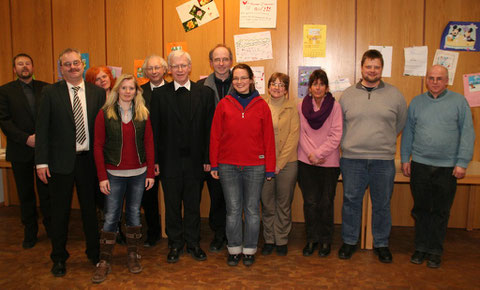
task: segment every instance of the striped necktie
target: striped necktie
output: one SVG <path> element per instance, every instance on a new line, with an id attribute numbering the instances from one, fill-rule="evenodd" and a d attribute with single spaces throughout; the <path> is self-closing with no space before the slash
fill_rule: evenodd
<path id="1" fill-rule="evenodd" d="M 72 88 L 74 92 L 73 105 L 73 111 L 75 123 L 76 131 L 76 142 L 80 144 L 82 144 L 85 142 L 86 138 L 85 128 L 83 114 L 82 106 L 78 95 L 78 92 L 80 88 L 79 86 L 72 87 Z"/>

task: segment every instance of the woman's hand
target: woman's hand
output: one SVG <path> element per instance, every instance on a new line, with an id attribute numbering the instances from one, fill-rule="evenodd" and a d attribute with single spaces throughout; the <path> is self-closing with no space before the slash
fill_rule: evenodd
<path id="1" fill-rule="evenodd" d="M 158 176 L 160 173 L 159 164 L 155 164 L 154 167 L 155 176 Z"/>
<path id="2" fill-rule="evenodd" d="M 154 178 L 146 178 L 145 182 L 145 186 L 146 190 L 148 190 L 152 188 L 154 184 L 155 180 Z"/>
<path id="3" fill-rule="evenodd" d="M 266 179 L 267 181 L 271 181 L 272 179 L 272 177 L 267 177 Z"/>
<path id="4" fill-rule="evenodd" d="M 210 171 L 211 175 L 213 178 L 218 180 L 219 178 L 218 172 L 217 170 L 214 170 Z"/>
<path id="5" fill-rule="evenodd" d="M 103 194 L 108 195 L 110 194 L 110 184 L 108 179 L 106 180 L 100 181 L 99 184 L 100 190 Z"/>
<path id="6" fill-rule="evenodd" d="M 325 162 L 325 159 L 322 158 L 322 159 L 317 158 L 314 153 L 310 153 L 308 156 L 309 161 L 313 164 L 315 165 L 319 165 Z"/>

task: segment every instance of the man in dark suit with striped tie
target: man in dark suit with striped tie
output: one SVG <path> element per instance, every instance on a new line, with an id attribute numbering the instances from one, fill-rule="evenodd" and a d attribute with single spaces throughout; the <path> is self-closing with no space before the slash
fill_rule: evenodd
<path id="1" fill-rule="evenodd" d="M 99 239 L 96 216 L 95 203 L 95 169 L 93 157 L 94 122 L 97 114 L 105 102 L 105 90 L 83 81 L 84 66 L 79 50 L 68 48 L 59 55 L 60 69 L 64 80 L 48 86 L 43 89 L 36 127 L 36 145 L 35 156 L 38 176 L 44 183 L 48 183 L 51 201 L 52 213 L 51 231 L 52 251 L 50 256 L 54 264 L 50 272 L 56 277 L 65 276 L 66 268 L 65 262 L 70 255 L 66 249 L 69 219 L 74 183 L 76 187 L 81 211 L 84 232 L 86 240 L 86 253 L 89 260 L 94 264 L 98 263 L 99 251 Z"/>

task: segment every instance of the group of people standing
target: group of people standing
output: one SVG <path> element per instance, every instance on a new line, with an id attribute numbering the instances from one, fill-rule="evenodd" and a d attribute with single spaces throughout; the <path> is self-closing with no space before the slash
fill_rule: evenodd
<path id="1" fill-rule="evenodd" d="M 68 252 L 66 248 L 69 217 L 74 183 L 79 198 L 86 241 L 86 255 L 96 267 L 92 282 L 103 282 L 111 269 L 112 251 L 120 233 L 124 200 L 128 269 L 133 273 L 141 272 L 139 245 L 154 246 L 160 238 L 158 206 L 158 186 L 161 180 L 165 201 L 166 232 L 168 237 L 167 263 L 176 263 L 185 250 L 196 260 L 203 261 L 208 257 L 200 246 L 200 202 L 203 183 L 207 182 L 211 201 L 209 223 L 215 234 L 208 251 L 220 252 L 226 244 L 228 252 L 227 265 L 236 266 L 242 259 L 245 266 L 254 264 L 262 220 L 264 244 L 261 253 L 267 256 L 274 251 L 282 257 L 288 253 L 288 236 L 292 226 L 291 205 L 297 180 L 303 195 L 307 241 L 302 254 L 310 257 L 318 248 L 318 256 L 325 257 L 330 254 L 333 234 L 333 214 L 336 186 L 341 172 L 343 187 L 342 232 L 343 243 L 338 253 L 340 259 L 350 259 L 356 250 L 360 234 L 362 201 L 366 188 L 370 188 L 372 203 L 372 228 L 375 252 L 381 262 L 390 263 L 393 259 L 388 245 L 391 226 L 390 201 L 394 186 L 396 142 L 402 129 L 401 159 L 403 174 L 410 176 L 414 205 L 412 213 L 416 221 L 415 251 L 410 262 L 420 265 L 426 258 L 428 267 L 440 267 L 446 228 L 458 178 L 462 178 L 473 153 L 474 131 L 470 109 L 464 97 L 448 90 L 448 72 L 444 67 L 434 66 L 428 70 L 426 80 L 428 92 L 415 97 L 407 110 L 406 100 L 397 88 L 382 81 L 383 57 L 377 50 L 366 50 L 361 61 L 361 80 L 346 90 L 338 101 L 331 95 L 327 73 L 319 68 L 311 74 L 308 84 L 308 95 L 301 101 L 288 97 L 290 81 L 286 74 L 275 72 L 268 81 L 268 95 L 262 98 L 256 89 L 252 69 L 246 64 L 233 65 L 231 49 L 220 43 L 209 52 L 209 60 L 214 72 L 206 78 L 197 82 L 190 81 L 191 57 L 186 51 L 172 51 L 166 61 L 156 55 L 146 57 L 143 69 L 150 81 L 140 87 L 133 75 L 122 75 L 115 80 L 106 66 L 89 69 L 84 82 L 82 75 L 84 69 L 79 50 L 65 49 L 59 59 L 63 81 L 50 85 L 33 79 L 33 59 L 24 53 L 13 58 L 13 69 L 19 79 L 0 87 L 0 125 L 8 140 L 7 160 L 11 161 L 21 203 L 22 222 L 25 227 L 24 248 L 32 248 L 36 243 L 38 229 L 32 171 L 36 167 L 37 185 L 44 224 L 52 243 L 52 274 L 57 277 L 65 275 Z M 100 191 L 105 198 L 101 206 L 105 221 L 98 233 L 95 206 L 102 198 L 95 197 Z M 148 228 L 146 240 L 142 236 L 140 209 L 143 205 Z M 174 81 L 168 83 L 163 79 L 168 69 Z"/>

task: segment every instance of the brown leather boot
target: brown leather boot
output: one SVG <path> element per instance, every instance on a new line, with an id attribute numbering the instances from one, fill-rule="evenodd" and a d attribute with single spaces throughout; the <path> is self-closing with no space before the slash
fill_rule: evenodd
<path id="1" fill-rule="evenodd" d="M 138 250 L 141 243 L 141 239 L 142 235 L 141 231 L 142 227 L 140 226 L 130 227 L 126 227 L 127 251 L 127 265 L 131 273 L 139 273 L 142 271 L 142 267 L 140 264 L 139 259 L 142 257 L 138 254 Z"/>
<path id="2" fill-rule="evenodd" d="M 92 278 L 92 283 L 99 283 L 103 282 L 106 278 L 107 274 L 111 271 L 110 265 L 112 257 L 112 252 L 115 245 L 116 239 L 116 233 L 112 232 L 104 232 L 102 229 L 100 239 L 100 259 L 99 263 L 97 263 L 95 272 Z"/>

